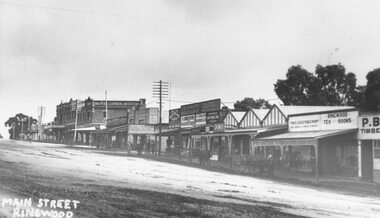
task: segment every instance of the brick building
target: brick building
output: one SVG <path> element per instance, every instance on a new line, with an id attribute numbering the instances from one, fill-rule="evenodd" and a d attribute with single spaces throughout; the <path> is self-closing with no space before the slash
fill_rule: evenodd
<path id="1" fill-rule="evenodd" d="M 134 108 L 145 104 L 145 99 L 141 99 L 137 101 L 117 101 L 111 100 L 107 101 L 107 108 L 105 100 L 94 100 L 89 97 L 83 101 L 71 99 L 67 102 L 57 105 L 55 123 L 57 127 L 53 130 L 56 135 L 57 141 L 62 142 L 67 144 L 74 143 L 74 136 L 76 131 L 76 143 L 83 144 L 90 144 L 91 139 L 90 135 L 92 131 L 106 128 L 107 118 L 110 119 L 117 117 L 126 116 L 128 109 Z"/>

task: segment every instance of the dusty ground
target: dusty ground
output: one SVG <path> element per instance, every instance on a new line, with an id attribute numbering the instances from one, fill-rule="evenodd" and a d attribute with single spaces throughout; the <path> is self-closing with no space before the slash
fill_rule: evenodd
<path id="1" fill-rule="evenodd" d="M 0 199 L 10 197 L 27 198 L 32 197 L 35 203 L 41 198 L 56 199 L 68 199 L 80 201 L 79 208 L 74 211 L 74 217 L 289 217 L 300 216 L 323 217 L 380 217 L 380 199 L 372 196 L 358 196 L 275 182 L 242 176 L 226 174 L 138 158 L 107 155 L 90 150 L 73 149 L 60 145 L 36 143 L 15 142 L 3 140 L 0 143 Z M 12 216 L 12 208 L 0 206 L 0 216 L 7 217 Z"/>

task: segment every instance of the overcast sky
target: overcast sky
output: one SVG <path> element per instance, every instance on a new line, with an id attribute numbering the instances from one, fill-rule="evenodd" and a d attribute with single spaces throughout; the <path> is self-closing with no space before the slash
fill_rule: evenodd
<path id="1" fill-rule="evenodd" d="M 46 106 L 46 122 L 52 121 L 55 115 L 55 108 L 62 100 L 91 98 L 104 99 L 104 91 L 108 90 L 108 99 L 123 100 L 135 100 L 146 97 L 148 103 L 152 101 L 152 81 L 164 80 L 172 83 L 172 108 L 190 102 L 219 98 L 228 105 L 247 96 L 256 98 L 277 99 L 272 87 L 277 79 L 283 79 L 290 66 L 299 64 L 313 73 L 316 64 L 324 65 L 342 63 L 348 72 L 355 72 L 359 84 L 366 84 L 365 75 L 371 70 L 380 67 L 380 1 L 295 0 L 291 1 L 277 0 L 121 0 L 24 0 L 0 1 L 0 133 L 8 138 L 7 130 L 2 123 L 19 112 L 36 117 L 38 105 Z M 158 104 L 151 103 L 152 108 Z"/>

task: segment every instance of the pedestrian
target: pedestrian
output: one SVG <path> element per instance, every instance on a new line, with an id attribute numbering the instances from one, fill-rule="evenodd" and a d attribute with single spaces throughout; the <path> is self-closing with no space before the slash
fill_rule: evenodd
<path id="1" fill-rule="evenodd" d="M 146 145 L 146 150 L 148 151 L 146 151 L 149 155 L 150 153 L 151 147 L 151 143 L 149 139 Z"/>
<path id="2" fill-rule="evenodd" d="M 273 170 L 274 166 L 273 155 L 271 153 L 267 156 L 266 160 L 267 158 L 267 160 L 268 176 L 271 177 L 273 177 Z"/>

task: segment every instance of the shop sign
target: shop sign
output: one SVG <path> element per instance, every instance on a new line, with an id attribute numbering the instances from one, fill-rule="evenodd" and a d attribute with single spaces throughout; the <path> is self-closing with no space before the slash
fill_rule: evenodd
<path id="1" fill-rule="evenodd" d="M 331 130 L 335 130 L 354 129 L 358 127 L 357 124 L 358 111 L 341 111 L 337 112 L 334 112 L 319 114 L 310 115 L 292 116 L 289 117 L 289 131 L 293 132 L 306 131 L 312 131 Z"/>
<path id="2" fill-rule="evenodd" d="M 155 132 L 154 126 L 152 125 L 129 125 L 129 128 L 128 133 L 131 134 L 154 134 Z"/>
<path id="3" fill-rule="evenodd" d="M 214 124 L 220 122 L 220 115 L 219 111 L 217 112 L 208 112 L 207 114 L 206 123 L 209 124 Z"/>
<path id="4" fill-rule="evenodd" d="M 378 115 L 363 115 L 358 117 L 358 129 L 359 127 L 358 135 L 358 139 L 363 140 L 368 140 L 366 139 L 372 140 L 370 139 L 379 140 L 380 138 L 380 114 Z"/>
<path id="5" fill-rule="evenodd" d="M 224 132 L 225 128 L 225 124 L 223 123 L 215 123 L 214 126 L 214 132 Z"/>
<path id="6" fill-rule="evenodd" d="M 193 114 L 204 113 L 208 112 L 219 111 L 220 109 L 221 102 L 220 99 L 217 99 L 213 100 L 202 102 L 192 104 L 184 105 L 181 106 L 181 116 Z"/>
<path id="7" fill-rule="evenodd" d="M 169 110 L 169 129 L 173 129 L 180 128 L 181 124 L 180 111 L 179 107 L 178 109 L 175 109 Z"/>
<path id="8" fill-rule="evenodd" d="M 206 113 L 199 113 L 201 114 L 196 114 L 195 117 L 195 126 L 198 127 L 202 126 L 206 126 Z"/>
<path id="9" fill-rule="evenodd" d="M 110 108 L 121 108 L 119 107 L 125 108 L 129 108 L 136 107 L 139 103 L 139 101 L 107 101 L 107 106 Z M 93 101 L 93 105 L 96 107 L 105 107 L 106 105 L 106 101 Z"/>
<path id="10" fill-rule="evenodd" d="M 195 126 L 195 115 L 189 115 L 185 116 L 181 116 L 181 128 L 191 128 Z"/>

